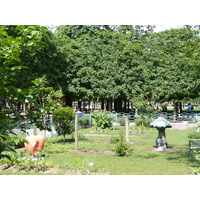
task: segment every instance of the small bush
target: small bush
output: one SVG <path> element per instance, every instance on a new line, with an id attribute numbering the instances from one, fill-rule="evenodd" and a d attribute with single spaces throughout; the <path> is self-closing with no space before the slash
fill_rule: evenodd
<path id="1" fill-rule="evenodd" d="M 200 132 L 193 132 L 189 134 L 188 137 L 190 139 L 200 139 Z"/>
<path id="2" fill-rule="evenodd" d="M 120 141 L 120 138 L 115 136 L 111 136 L 110 141 L 111 144 L 115 144 Z"/>
<path id="3" fill-rule="evenodd" d="M 86 128 L 90 126 L 90 117 L 88 116 L 84 116 L 78 119 L 78 121 L 80 126 L 84 128 Z"/>
<path id="4" fill-rule="evenodd" d="M 129 152 L 130 154 L 132 150 L 130 148 L 130 144 L 126 143 L 124 140 L 124 136 L 122 135 L 120 135 L 118 139 L 119 140 L 116 145 L 114 150 L 117 156 L 125 156 L 129 154 Z"/>
<path id="5" fill-rule="evenodd" d="M 97 130 L 98 128 L 101 129 L 111 128 L 112 127 L 112 123 L 113 119 L 112 116 L 111 116 L 107 114 L 103 111 L 94 111 L 92 114 L 93 119 L 94 117 L 94 123 Z"/>
<path id="6" fill-rule="evenodd" d="M 130 145 L 128 143 L 124 142 L 121 142 L 121 141 L 117 143 L 115 149 L 115 153 L 119 156 L 126 156 L 129 152 L 130 154 Z"/>
<path id="7" fill-rule="evenodd" d="M 151 122 L 152 122 L 152 119 L 148 117 L 139 117 L 134 120 L 134 121 L 137 126 L 142 126 L 149 127 Z"/>
<path id="8" fill-rule="evenodd" d="M 145 125 L 144 124 L 144 118 L 143 117 L 139 117 L 134 120 L 134 121 L 137 126 Z"/>
<path id="9" fill-rule="evenodd" d="M 74 128 L 75 114 L 75 110 L 74 112 L 73 108 L 66 106 L 68 107 L 59 108 L 55 110 L 54 109 L 53 116 L 53 121 L 56 131 L 58 135 L 63 135 L 64 140 L 65 142 L 65 135 L 67 134 L 71 134 L 73 132 Z"/>

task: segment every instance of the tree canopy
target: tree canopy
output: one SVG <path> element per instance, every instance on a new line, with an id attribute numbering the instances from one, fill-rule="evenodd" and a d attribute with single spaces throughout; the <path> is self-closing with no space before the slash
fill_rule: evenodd
<path id="1" fill-rule="evenodd" d="M 182 28 L 163 31 L 158 33 L 153 31 L 155 27 L 149 25 L 143 26 L 121 25 L 123 26 L 107 25 L 62 25 L 57 27 L 57 30 L 53 33 L 46 28 L 37 26 L 3 26 L 2 28 L 6 29 L 8 37 L 22 38 L 24 33 L 29 33 L 28 37 L 24 38 L 26 42 L 26 48 L 21 48 L 20 52 L 14 57 L 20 66 L 20 70 L 12 70 L 13 77 L 17 80 L 14 84 L 16 87 L 25 88 L 31 85 L 31 81 L 45 75 L 50 86 L 57 90 L 62 89 L 67 105 L 71 106 L 73 101 L 85 101 L 100 100 L 103 102 L 115 102 L 117 111 L 121 110 L 120 106 L 122 100 L 132 102 L 136 105 L 142 105 L 154 102 L 160 103 L 168 101 L 178 101 L 194 99 L 199 97 L 199 30 L 193 30 L 191 26 L 186 26 Z M 16 51 L 13 49 L 13 56 Z M 14 48 L 18 48 L 16 44 Z"/>

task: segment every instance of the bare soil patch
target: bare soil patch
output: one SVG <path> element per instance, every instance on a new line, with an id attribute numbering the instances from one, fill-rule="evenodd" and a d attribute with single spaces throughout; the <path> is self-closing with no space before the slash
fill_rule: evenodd
<path id="1" fill-rule="evenodd" d="M 92 144 L 90 143 L 97 144 L 110 144 L 110 141 L 95 141 L 89 142 L 85 141 L 87 142 L 79 142 L 79 143 Z M 129 144 L 142 144 L 142 142 L 129 142 Z"/>
<path id="2" fill-rule="evenodd" d="M 95 151 L 89 150 L 82 149 L 78 150 L 74 150 L 75 153 L 80 154 L 95 154 L 106 155 L 115 156 L 116 154 L 114 152 L 110 151 Z"/>
<path id="3" fill-rule="evenodd" d="M 119 135 L 104 134 L 103 134 L 83 134 L 83 136 L 90 137 L 90 136 L 101 137 L 106 137 L 119 136 Z M 143 134 L 139 135 L 129 135 L 129 137 L 148 137 L 150 136 L 146 134 Z"/>

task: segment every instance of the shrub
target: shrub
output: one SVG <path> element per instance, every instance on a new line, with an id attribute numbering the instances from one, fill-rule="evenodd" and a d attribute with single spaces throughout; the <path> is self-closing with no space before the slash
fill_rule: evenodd
<path id="1" fill-rule="evenodd" d="M 64 140 L 65 142 L 65 135 L 67 134 L 71 134 L 73 132 L 74 128 L 75 114 L 75 110 L 74 112 L 73 108 L 66 106 L 68 107 L 59 108 L 55 110 L 54 109 L 53 116 L 53 123 L 55 127 L 56 131 L 58 135 L 63 135 Z"/>
<path id="2" fill-rule="evenodd" d="M 110 141 L 111 144 L 115 144 L 120 141 L 120 138 L 115 136 L 111 136 Z"/>
<path id="3" fill-rule="evenodd" d="M 134 120 L 134 121 L 137 126 L 142 126 L 149 127 L 149 126 L 152 121 L 152 119 L 148 117 L 139 117 Z"/>
<path id="4" fill-rule="evenodd" d="M 145 120 L 143 117 L 139 117 L 134 120 L 134 121 L 137 126 L 141 126 L 142 125 L 143 127 Z"/>
<path id="5" fill-rule="evenodd" d="M 100 128 L 101 129 L 111 128 L 112 127 L 112 123 L 113 119 L 112 116 L 111 116 L 107 114 L 103 111 L 94 111 L 92 114 L 93 119 L 94 117 L 94 122 L 96 129 Z"/>
<path id="6" fill-rule="evenodd" d="M 121 141 L 117 143 L 115 149 L 115 153 L 119 156 L 126 156 L 129 152 L 130 154 L 130 145 L 128 143 L 122 142 Z"/>
<path id="7" fill-rule="evenodd" d="M 85 128 L 90 126 L 90 117 L 88 116 L 84 116 L 78 119 L 78 121 L 80 126 Z"/>
<path id="8" fill-rule="evenodd" d="M 152 122 L 152 119 L 148 117 L 146 117 L 144 123 L 145 127 L 150 127 L 150 123 Z"/>
<path id="9" fill-rule="evenodd" d="M 119 140 L 116 145 L 114 150 L 117 156 L 125 156 L 132 151 L 130 148 L 130 144 L 126 143 L 124 140 L 124 136 L 122 135 L 120 135 L 118 139 Z"/>
<path id="10" fill-rule="evenodd" d="M 5 158 L 1 159 L 0 161 L 0 165 L 2 168 L 2 170 L 8 169 L 11 167 L 12 167 L 18 171 L 22 171 L 22 170 L 27 172 L 29 171 L 33 171 L 37 172 L 42 171 L 44 172 L 45 171 L 53 165 L 47 162 L 43 159 L 44 160 L 39 160 L 33 161 L 28 159 L 30 155 L 22 151 L 18 154 L 10 153 L 9 155 L 11 159 L 9 160 Z"/>
<path id="11" fill-rule="evenodd" d="M 193 132 L 189 134 L 188 137 L 190 139 L 200 139 L 200 132 Z"/>

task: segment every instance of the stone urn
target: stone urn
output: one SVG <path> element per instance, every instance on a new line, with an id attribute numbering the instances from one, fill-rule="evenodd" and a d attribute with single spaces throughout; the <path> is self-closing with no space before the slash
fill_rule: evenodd
<path id="1" fill-rule="evenodd" d="M 165 130 L 167 128 L 171 128 L 172 126 L 169 121 L 168 121 L 164 118 L 163 117 L 159 117 L 159 118 L 155 120 L 150 123 L 150 127 L 153 127 L 157 129 L 158 131 L 158 136 L 156 140 L 156 149 L 157 147 L 159 151 L 165 151 L 166 148 L 168 148 L 168 145 L 166 141 Z"/>

